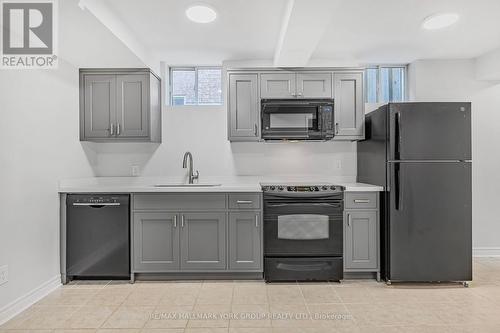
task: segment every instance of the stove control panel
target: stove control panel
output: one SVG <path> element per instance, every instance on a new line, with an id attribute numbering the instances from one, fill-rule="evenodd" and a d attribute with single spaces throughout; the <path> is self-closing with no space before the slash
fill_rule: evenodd
<path id="1" fill-rule="evenodd" d="M 335 193 L 342 192 L 343 190 L 342 186 L 334 185 L 290 185 L 279 184 L 275 185 L 266 185 L 262 186 L 263 192 L 278 193 L 297 193 L 314 192 L 331 193 Z"/>

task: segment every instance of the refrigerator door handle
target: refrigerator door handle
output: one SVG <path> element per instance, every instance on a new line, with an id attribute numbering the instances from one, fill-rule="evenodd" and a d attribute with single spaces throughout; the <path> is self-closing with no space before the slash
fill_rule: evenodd
<path id="1" fill-rule="evenodd" d="M 394 166 L 394 184 L 395 200 L 394 205 L 395 203 L 395 209 L 400 211 L 400 165 L 399 163 L 395 163 Z"/>
<path id="2" fill-rule="evenodd" d="M 404 195 L 404 191 L 403 170 L 403 166 L 400 166 L 398 170 L 398 176 L 399 196 L 398 200 L 399 204 L 399 210 L 403 210 L 403 206 L 404 200 L 403 201 Z"/>
<path id="3" fill-rule="evenodd" d="M 395 161 L 400 159 L 401 139 L 401 113 L 397 112 L 395 116 L 395 148 L 394 157 Z"/>

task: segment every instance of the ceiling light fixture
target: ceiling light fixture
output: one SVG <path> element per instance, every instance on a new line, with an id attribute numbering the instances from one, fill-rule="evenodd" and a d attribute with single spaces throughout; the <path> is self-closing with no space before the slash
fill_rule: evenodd
<path id="1" fill-rule="evenodd" d="M 440 29 L 451 26 L 456 23 L 459 19 L 459 15 L 455 13 L 440 13 L 429 16 L 425 18 L 422 24 L 422 28 L 428 30 L 435 30 Z"/>
<path id="2" fill-rule="evenodd" d="M 215 10 L 212 8 L 206 5 L 202 4 L 198 4 L 196 5 L 190 6 L 190 7 L 186 9 L 186 16 L 192 21 L 198 23 L 209 23 L 213 21 L 217 18 L 217 14 Z"/>

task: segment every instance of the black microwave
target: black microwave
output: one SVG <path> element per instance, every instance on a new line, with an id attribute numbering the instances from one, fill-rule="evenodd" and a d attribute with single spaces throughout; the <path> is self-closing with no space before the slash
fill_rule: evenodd
<path id="1" fill-rule="evenodd" d="M 334 134 L 334 99 L 261 99 L 261 106 L 262 140 L 329 140 L 333 138 Z"/>

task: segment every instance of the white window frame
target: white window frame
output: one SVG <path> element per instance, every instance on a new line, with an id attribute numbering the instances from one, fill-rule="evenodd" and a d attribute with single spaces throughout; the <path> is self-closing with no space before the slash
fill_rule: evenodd
<path id="1" fill-rule="evenodd" d="M 365 72 L 369 69 L 377 69 L 377 80 L 376 93 L 377 99 L 375 103 L 389 103 L 390 101 L 386 102 L 382 100 L 382 91 L 381 87 L 382 83 L 382 79 L 380 73 L 382 68 L 403 68 L 404 77 L 403 86 L 403 96 L 402 101 L 407 101 L 409 92 L 408 89 L 408 64 L 393 64 L 387 65 L 369 65 L 365 67 Z M 367 99 L 368 95 L 368 80 L 365 80 L 365 95 L 364 97 L 365 103 L 369 103 Z M 391 94 L 392 91 L 388 92 Z M 369 102 L 372 103 L 374 102 Z"/>
<path id="2" fill-rule="evenodd" d="M 221 91 L 221 99 L 220 103 L 208 104 L 198 104 L 199 100 L 198 99 L 198 71 L 201 69 L 207 70 L 211 69 L 215 69 L 220 70 L 221 74 L 221 90 L 223 89 L 223 71 L 222 66 L 170 66 L 168 71 L 169 75 L 169 91 L 168 89 L 169 95 L 168 102 L 170 106 L 177 107 L 196 107 L 215 106 L 219 106 L 223 105 L 223 99 L 224 97 Z M 177 70 L 194 71 L 195 75 L 195 93 L 197 104 L 181 105 L 174 105 L 173 102 L 174 95 L 173 94 L 173 77 L 172 72 Z"/>

